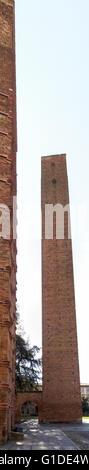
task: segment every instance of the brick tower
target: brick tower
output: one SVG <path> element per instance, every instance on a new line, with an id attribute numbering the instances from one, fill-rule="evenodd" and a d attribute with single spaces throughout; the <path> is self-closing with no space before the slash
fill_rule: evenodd
<path id="1" fill-rule="evenodd" d="M 43 403 L 41 412 L 39 417 L 40 421 L 69 422 L 80 420 L 82 416 L 80 390 L 77 342 L 76 323 L 75 302 L 74 291 L 73 269 L 72 254 L 72 246 L 71 239 L 68 238 L 68 220 L 66 210 L 65 213 L 65 220 L 64 239 L 56 236 L 57 217 L 57 213 L 53 215 L 53 240 L 49 232 L 45 239 L 45 205 L 51 204 L 55 205 L 60 204 L 63 206 L 69 204 L 68 185 L 66 163 L 66 155 L 57 155 L 59 156 L 42 157 L 42 314 L 43 336 Z"/>
<path id="2" fill-rule="evenodd" d="M 16 314 L 15 310 L 16 296 L 16 245 L 15 234 L 13 234 L 13 196 L 16 196 L 16 93 L 15 70 L 15 8 L 13 0 L 0 0 L 0 216 L 3 214 L 2 209 L 2 203 L 9 210 L 10 218 L 10 237 L 7 229 L 6 233 L 2 234 L 2 228 L 1 217 L 0 220 L 0 441 L 5 441 L 14 425 L 15 397 L 15 332 Z"/>

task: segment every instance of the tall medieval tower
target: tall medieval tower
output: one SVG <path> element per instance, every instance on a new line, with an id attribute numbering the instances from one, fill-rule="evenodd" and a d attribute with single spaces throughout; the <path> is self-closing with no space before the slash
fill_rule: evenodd
<path id="1" fill-rule="evenodd" d="M 2 232 L 3 218 L 0 218 L 0 441 L 5 441 L 14 425 L 15 399 L 15 336 L 16 310 L 15 306 L 16 302 L 16 244 L 15 235 L 13 232 L 13 199 L 15 202 L 16 190 L 16 108 L 16 88 L 15 65 L 15 9 L 14 0 L 0 0 L 0 216 L 5 213 L 6 215 L 6 206 L 9 211 L 10 217 L 10 237 L 7 228 L 3 236 Z"/>
<path id="2" fill-rule="evenodd" d="M 66 155 L 59 155 L 57 156 L 42 157 L 42 314 L 43 336 L 43 380 L 42 409 L 40 412 L 40 421 L 69 422 L 80 420 L 82 416 L 79 375 L 77 338 L 74 287 L 72 253 L 72 246 L 71 239 L 68 238 L 68 223 L 67 214 L 65 210 L 65 222 L 64 237 L 56 237 L 57 215 L 57 211 L 55 217 L 55 211 L 59 204 L 64 207 L 69 204 L 68 185 L 66 163 Z M 54 211 L 53 220 L 53 240 L 50 236 L 50 226 L 47 234 L 47 221 L 45 217 L 46 205 L 51 205 L 56 206 Z M 49 212 L 48 220 L 51 215 Z"/>

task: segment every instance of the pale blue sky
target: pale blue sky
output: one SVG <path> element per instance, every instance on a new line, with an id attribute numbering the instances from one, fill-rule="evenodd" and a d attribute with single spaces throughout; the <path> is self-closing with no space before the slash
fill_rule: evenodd
<path id="1" fill-rule="evenodd" d="M 71 205 L 75 207 L 76 223 L 76 231 L 75 226 L 74 210 L 71 206 L 71 217 L 73 244 L 73 251 L 75 286 L 77 324 L 80 372 L 80 381 L 89 383 L 89 370 L 88 366 L 89 354 L 89 212 L 88 208 L 89 194 L 89 0 L 15 0 L 16 10 L 16 62 L 17 84 L 17 116 L 18 150 L 17 161 L 18 183 L 18 303 L 25 330 L 32 344 L 41 345 L 41 244 L 40 240 L 41 232 L 41 202 L 40 198 L 41 186 L 41 155 L 67 153 L 67 162 L 70 198 Z"/>

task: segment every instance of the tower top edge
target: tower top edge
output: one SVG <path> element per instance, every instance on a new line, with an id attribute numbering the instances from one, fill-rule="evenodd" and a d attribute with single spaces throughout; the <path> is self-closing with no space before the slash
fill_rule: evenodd
<path id="1" fill-rule="evenodd" d="M 66 153 L 62 153 L 64 154 L 57 154 L 47 155 L 41 156 L 41 159 L 47 159 L 52 158 L 65 157 L 66 159 Z"/>

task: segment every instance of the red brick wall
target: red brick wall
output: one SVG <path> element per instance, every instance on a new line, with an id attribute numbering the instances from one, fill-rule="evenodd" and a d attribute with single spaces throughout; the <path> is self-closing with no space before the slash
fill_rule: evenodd
<path id="1" fill-rule="evenodd" d="M 68 185 L 66 165 L 66 155 L 50 156 L 42 158 L 42 313 L 43 335 L 43 408 L 40 413 L 40 421 L 46 420 L 51 421 L 75 421 L 81 418 L 82 413 L 81 410 L 80 384 L 79 379 L 78 352 L 76 326 L 75 298 L 74 291 L 73 269 L 72 254 L 72 247 L 71 240 L 68 240 L 67 231 L 67 219 L 65 216 L 65 239 L 59 240 L 54 236 L 53 240 L 49 239 L 45 239 L 45 204 L 55 204 L 59 203 L 65 205 L 69 203 Z M 55 184 L 52 183 L 55 178 Z M 54 225 L 57 220 L 55 218 Z"/>
<path id="2" fill-rule="evenodd" d="M 14 0 L 0 0 L 0 204 L 4 204 L 8 206 L 10 210 L 10 240 L 0 238 L 0 440 L 3 441 L 7 439 L 9 432 L 14 425 L 15 399 L 15 332 L 16 314 L 15 310 L 16 296 L 16 242 L 13 238 L 13 195 L 16 195 L 16 115 L 16 95 L 15 72 L 15 27 Z"/>

